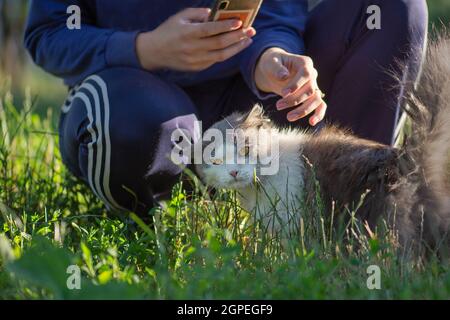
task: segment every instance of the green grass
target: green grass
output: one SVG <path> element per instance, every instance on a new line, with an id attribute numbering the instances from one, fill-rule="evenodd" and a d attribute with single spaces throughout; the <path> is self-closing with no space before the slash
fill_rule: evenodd
<path id="1" fill-rule="evenodd" d="M 87 188 L 73 179 L 61 163 L 53 114 L 39 115 L 32 107 L 33 97 L 25 95 L 24 105 L 16 108 L 10 93 L 4 87 L 1 91 L 0 121 L 0 299 L 88 299 L 105 298 L 118 299 L 165 298 L 180 299 L 231 298 L 294 299 L 450 299 L 450 274 L 448 264 L 432 258 L 426 262 L 416 259 L 407 259 L 397 254 L 392 235 L 381 230 L 369 240 L 361 231 L 361 225 L 355 222 L 343 229 L 330 228 L 330 220 L 323 211 L 319 196 L 307 205 L 299 233 L 287 242 L 269 238 L 250 219 L 250 214 L 241 211 L 232 193 L 220 192 L 211 197 L 197 180 L 195 194 L 187 194 L 181 182 L 174 187 L 172 198 L 165 209 L 154 209 L 149 214 L 154 225 L 148 225 L 132 214 L 117 217 L 109 216 L 103 207 Z M 369 290 L 366 285 L 367 277 L 366 269 L 370 265 L 377 265 L 382 269 L 381 290 Z M 68 290 L 66 268 L 73 264 L 80 266 L 82 274 L 81 290 Z"/>
<path id="2" fill-rule="evenodd" d="M 430 23 L 433 23 L 438 26 L 444 25 L 447 26 L 450 24 L 450 2 L 447 0 L 429 0 L 427 1 L 428 5 L 430 18 Z"/>

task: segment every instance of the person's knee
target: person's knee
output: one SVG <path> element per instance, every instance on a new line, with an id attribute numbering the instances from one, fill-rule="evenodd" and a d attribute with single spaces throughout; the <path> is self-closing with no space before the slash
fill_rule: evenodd
<path id="1" fill-rule="evenodd" d="M 386 5 L 393 6 L 390 8 L 394 8 L 397 12 L 401 13 L 402 12 L 411 16 L 422 16 L 428 12 L 427 9 L 427 5 L 426 0 L 383 0 L 383 4 Z"/>
<path id="2" fill-rule="evenodd" d="M 381 0 L 381 13 L 382 29 L 383 27 L 383 19 L 386 24 L 386 31 L 391 32 L 402 31 L 407 34 L 409 38 L 414 37 L 422 38 L 426 33 L 428 22 L 428 10 L 426 0 Z"/>
<path id="3" fill-rule="evenodd" d="M 110 185 L 113 195 L 121 206 L 135 211 L 137 207 L 148 209 L 154 204 L 154 195 L 161 193 L 168 192 L 178 176 L 179 172 L 178 168 L 170 163 L 165 154 L 170 148 L 170 142 L 162 142 L 161 132 L 158 124 L 150 122 L 145 123 L 143 116 L 143 121 L 138 124 L 132 125 L 128 123 L 124 123 L 120 128 L 114 128 L 111 132 L 111 144 L 112 148 L 110 164 Z M 154 170 L 155 174 L 149 176 L 150 170 Z M 166 148 L 161 151 L 160 145 Z M 157 160 L 162 158 L 166 161 Z M 160 166 L 162 162 L 165 166 Z"/>
<path id="4" fill-rule="evenodd" d="M 175 116 L 166 121 L 162 122 L 156 120 L 144 112 L 139 118 L 132 117 L 121 123 L 114 126 L 111 131 L 111 139 L 115 153 L 116 163 L 120 166 L 130 164 L 134 170 L 138 170 L 142 176 L 147 175 L 159 175 L 163 174 L 173 176 L 180 173 L 181 169 L 177 164 L 172 161 L 172 155 L 178 142 L 180 136 L 187 137 L 191 140 L 197 135 L 195 132 L 197 117 L 193 114 Z"/>
<path id="5" fill-rule="evenodd" d="M 179 173 L 179 169 L 170 163 L 164 154 L 171 149 L 170 131 L 176 128 L 192 130 L 196 115 L 195 107 L 185 93 L 178 87 L 162 80 L 149 73 L 135 69 L 115 68 L 101 72 L 97 75 L 86 80 L 79 90 L 79 98 L 84 98 L 83 102 L 92 115 L 82 123 L 86 134 L 80 135 L 88 138 L 79 140 L 81 157 L 85 175 L 101 198 L 115 200 L 121 206 L 132 210 L 137 207 L 148 208 L 152 202 L 154 192 L 160 193 L 170 186 L 166 182 Z M 155 176 L 146 179 L 149 170 L 155 170 Z M 115 203 L 109 207 L 118 207 Z"/>
<path id="6" fill-rule="evenodd" d="M 157 121 L 147 112 L 143 112 L 139 118 L 134 118 L 130 121 L 124 121 L 121 125 L 117 124 L 111 132 L 111 136 L 113 151 L 111 162 L 111 187 L 118 200 L 123 206 L 142 212 L 148 209 L 153 200 L 168 196 L 172 187 L 177 181 L 179 176 L 182 171 L 182 167 L 171 160 L 175 142 L 172 137 L 175 130 L 182 129 L 189 134 L 193 133 L 194 123 L 197 118 L 192 114 L 177 116 L 161 123 Z"/>
<path id="7" fill-rule="evenodd" d="M 125 158 L 127 154 L 153 160 L 157 152 L 166 153 L 172 146 L 171 136 L 174 131 L 181 128 L 190 135 L 194 135 L 194 124 L 197 119 L 196 108 L 184 91 L 172 84 L 164 81 L 146 72 L 137 70 L 109 83 L 109 88 L 113 91 L 114 100 L 111 112 L 111 138 L 117 150 L 127 150 L 122 153 Z"/>

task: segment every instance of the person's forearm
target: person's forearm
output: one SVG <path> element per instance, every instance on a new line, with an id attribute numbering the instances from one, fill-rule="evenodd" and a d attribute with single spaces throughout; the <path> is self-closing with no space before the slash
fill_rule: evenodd
<path id="1" fill-rule="evenodd" d="M 25 34 L 25 45 L 36 64 L 52 74 L 63 77 L 72 85 L 90 75 L 109 66 L 127 66 L 140 67 L 135 50 L 135 40 L 137 32 L 123 32 L 100 28 L 87 24 L 82 24 L 81 29 L 69 30 L 65 24 L 68 16 L 66 12 L 68 4 L 84 5 L 82 1 L 44 0 L 46 1 L 33 1 Z"/>

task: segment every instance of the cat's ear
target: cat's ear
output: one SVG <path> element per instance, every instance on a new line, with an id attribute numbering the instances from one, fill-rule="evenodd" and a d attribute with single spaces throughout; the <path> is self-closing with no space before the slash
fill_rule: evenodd
<path id="1" fill-rule="evenodd" d="M 238 125 L 242 128 L 255 128 L 270 127 L 270 119 L 264 115 L 264 109 L 258 104 L 256 104 L 249 113 L 244 116 L 242 121 L 240 125 Z"/>

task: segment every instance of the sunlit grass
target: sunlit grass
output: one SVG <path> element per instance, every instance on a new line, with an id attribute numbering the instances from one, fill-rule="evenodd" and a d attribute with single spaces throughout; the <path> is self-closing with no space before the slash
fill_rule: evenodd
<path id="1" fill-rule="evenodd" d="M 331 228 L 330 214 L 324 211 L 319 195 L 306 203 L 298 232 L 287 241 L 269 238 L 252 219 L 252 214 L 243 212 L 232 193 L 220 192 L 212 194 L 194 178 L 195 190 L 193 194 L 186 192 L 183 183 L 177 184 L 165 209 L 154 209 L 149 214 L 152 224 L 147 224 L 132 214 L 116 217 L 108 215 L 103 207 L 87 188 L 73 179 L 61 163 L 54 119 L 51 113 L 40 117 L 33 108 L 33 97 L 31 93 L 25 94 L 24 105 L 16 108 L 11 94 L 6 87 L 1 89 L 0 124 L 0 298 L 49 298 L 66 299 L 89 298 L 193 298 L 276 298 L 280 299 L 405 298 L 450 299 L 450 275 L 447 263 L 431 259 L 427 262 L 401 257 L 395 249 L 395 237 L 381 228 L 369 238 L 362 225 L 355 221 L 341 228 Z M 83 272 L 82 290 L 69 290 L 66 284 L 67 276 L 66 269 L 71 264 L 78 265 Z M 378 265 L 382 271 L 382 290 L 369 290 L 366 285 L 368 265 Z"/>

